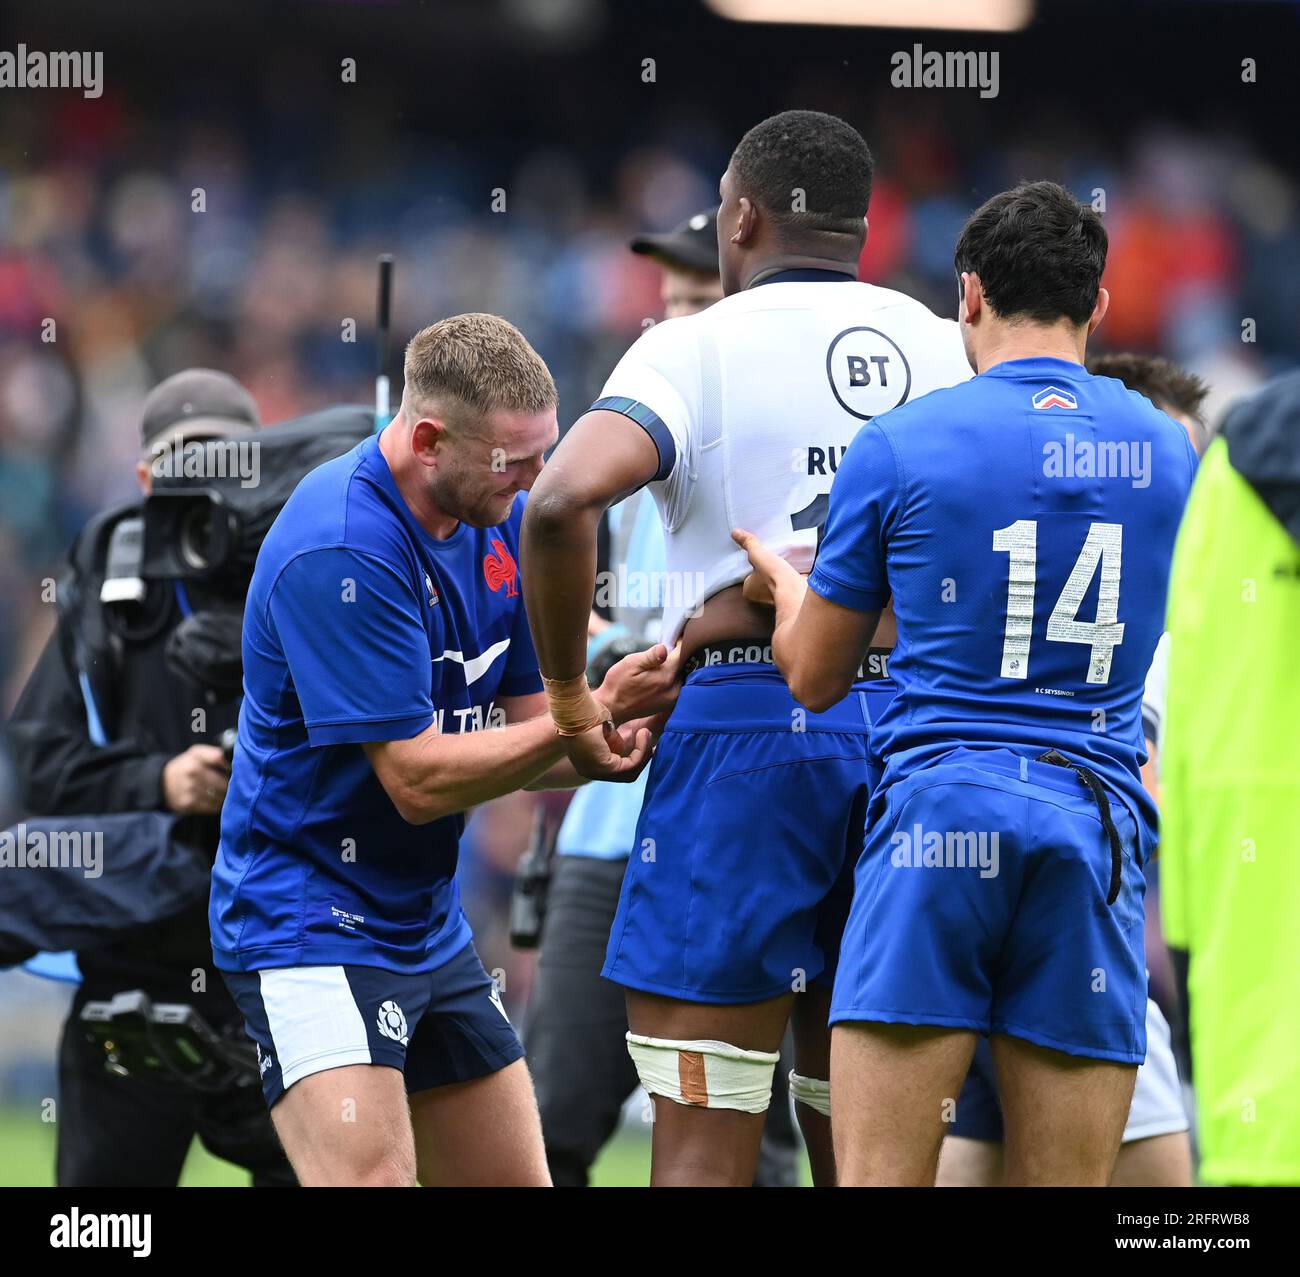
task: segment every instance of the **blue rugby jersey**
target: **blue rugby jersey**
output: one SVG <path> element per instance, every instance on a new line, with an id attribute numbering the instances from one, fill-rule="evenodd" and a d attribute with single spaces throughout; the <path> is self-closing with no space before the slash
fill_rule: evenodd
<path id="1" fill-rule="evenodd" d="M 974 379 L 895 408 L 863 427 L 841 461 L 830 493 L 828 520 L 809 584 L 819 595 L 851 609 L 875 611 L 893 595 L 899 638 L 889 667 L 899 693 L 872 728 L 872 752 L 886 759 L 886 785 L 960 744 L 1056 749 L 1093 768 L 1141 817 L 1148 851 L 1154 838 L 1154 811 L 1140 783 L 1142 687 L 1162 628 L 1173 542 L 1197 461 L 1184 429 L 1116 379 L 1090 376 L 1081 365 L 1050 357 L 1004 361 Z"/>
<path id="2" fill-rule="evenodd" d="M 542 685 L 523 606 L 517 563 L 522 496 L 503 525 L 482 530 L 463 523 L 445 540 L 434 539 L 414 520 L 373 437 L 306 476 L 286 504 L 261 547 L 247 599 L 243 635 L 244 696 L 209 905 L 213 948 L 217 966 L 230 971 L 314 964 L 359 964 L 403 972 L 430 971 L 451 958 L 471 939 L 454 878 L 462 814 L 414 827 L 400 817 L 365 756 L 362 743 L 414 737 L 436 721 L 441 732 L 458 733 L 504 724 L 499 698 L 538 692 Z"/>

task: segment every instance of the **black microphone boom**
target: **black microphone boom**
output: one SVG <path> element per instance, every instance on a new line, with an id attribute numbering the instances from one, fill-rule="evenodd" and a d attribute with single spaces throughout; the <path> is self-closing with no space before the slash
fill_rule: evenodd
<path id="1" fill-rule="evenodd" d="M 390 389 L 387 368 L 390 350 L 392 285 L 394 261 L 393 255 L 385 253 L 378 256 L 379 272 L 377 306 L 377 364 L 375 388 L 375 433 L 379 432 L 388 422 L 390 415 Z"/>

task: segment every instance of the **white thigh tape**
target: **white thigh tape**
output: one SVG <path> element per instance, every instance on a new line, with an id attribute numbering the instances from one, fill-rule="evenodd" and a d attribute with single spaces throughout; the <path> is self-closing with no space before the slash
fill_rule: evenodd
<path id="1" fill-rule="evenodd" d="M 779 1053 L 745 1050 L 720 1041 L 684 1041 L 657 1039 L 628 1032 L 627 1037 L 628 1048 L 646 1092 L 686 1105 L 758 1113 L 765 1112 L 770 1103 L 772 1079 Z"/>
<path id="2" fill-rule="evenodd" d="M 792 1070 L 789 1075 L 789 1091 L 795 1101 L 809 1106 L 825 1117 L 830 1118 L 830 1084 L 828 1080 L 810 1078 L 798 1074 Z"/>

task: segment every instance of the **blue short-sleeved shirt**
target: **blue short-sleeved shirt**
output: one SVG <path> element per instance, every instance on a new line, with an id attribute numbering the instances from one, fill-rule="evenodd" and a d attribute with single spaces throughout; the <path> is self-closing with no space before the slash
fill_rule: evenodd
<path id="1" fill-rule="evenodd" d="M 243 635 L 244 695 L 209 908 L 217 967 L 238 970 L 321 964 L 365 964 L 400 972 L 428 971 L 454 956 L 471 939 L 454 880 L 461 814 L 414 827 L 402 819 L 366 759 L 362 743 L 411 738 L 435 723 L 446 734 L 504 725 L 501 698 L 536 693 L 542 686 L 524 610 L 517 563 L 521 497 L 505 524 L 484 530 L 461 523 L 449 538 L 436 540 L 417 523 L 399 492 L 375 436 L 312 472 L 299 484 L 264 540 L 247 597 Z"/>
<path id="2" fill-rule="evenodd" d="M 889 666 L 899 692 L 873 727 L 872 751 L 888 760 L 884 783 L 897 780 L 956 744 L 1056 749 L 1093 768 L 1143 819 L 1149 850 L 1154 812 L 1140 783 L 1142 688 L 1162 626 L 1173 542 L 1197 462 L 1185 429 L 1116 379 L 1090 376 L 1081 365 L 1053 358 L 1007 360 L 964 384 L 934 392 L 877 418 L 860 431 L 838 466 L 810 588 L 831 601 L 859 611 L 877 610 L 893 596 L 899 639 Z"/>

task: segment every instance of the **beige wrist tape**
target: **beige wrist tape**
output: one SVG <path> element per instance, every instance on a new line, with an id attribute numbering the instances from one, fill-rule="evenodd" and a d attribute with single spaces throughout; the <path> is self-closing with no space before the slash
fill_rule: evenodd
<path id="1" fill-rule="evenodd" d="M 584 673 L 569 679 L 550 679 L 543 676 L 543 681 L 548 700 L 550 712 L 558 734 L 565 737 L 578 735 L 603 722 L 613 722 L 612 712 L 593 697 Z"/>

